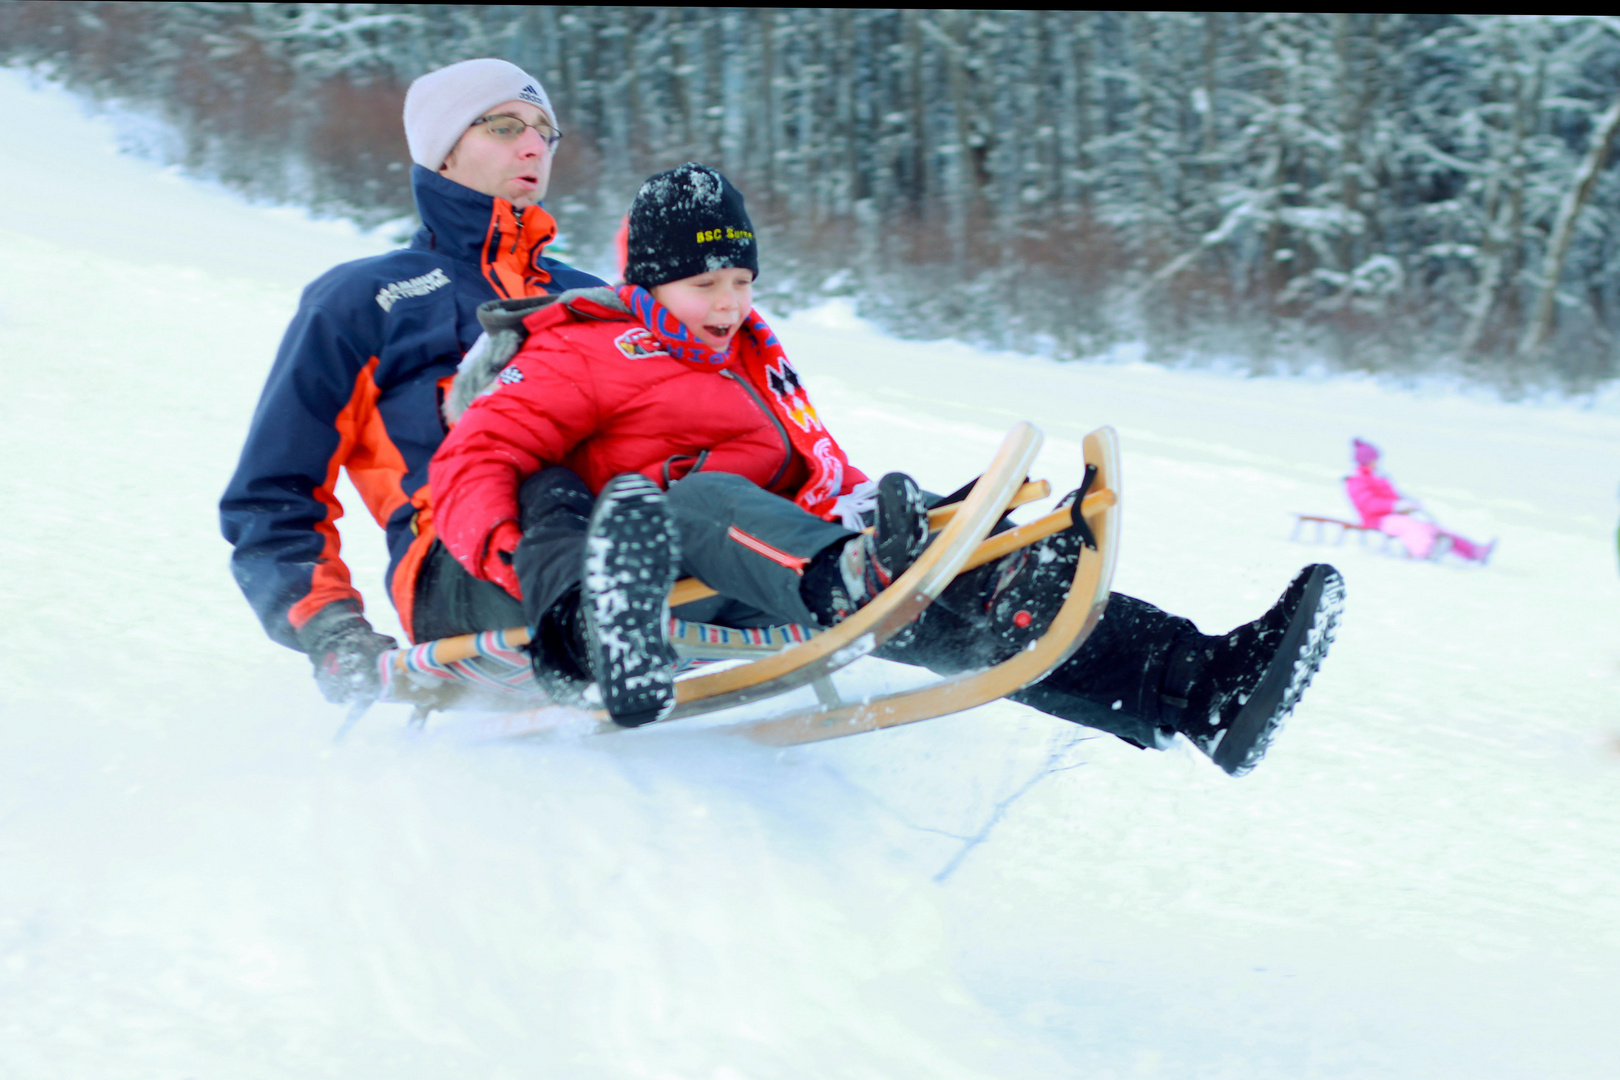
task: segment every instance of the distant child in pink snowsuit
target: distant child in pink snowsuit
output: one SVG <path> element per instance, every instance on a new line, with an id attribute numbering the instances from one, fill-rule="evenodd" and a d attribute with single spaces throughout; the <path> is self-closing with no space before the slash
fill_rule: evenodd
<path id="1" fill-rule="evenodd" d="M 1458 534 L 1442 529 L 1431 521 L 1414 516 L 1414 512 L 1422 510 L 1420 504 L 1401 495 L 1389 480 L 1375 471 L 1381 453 L 1375 446 L 1358 438 L 1353 441 L 1353 453 L 1358 471 L 1345 479 L 1348 496 L 1361 517 L 1362 525 L 1399 539 L 1414 558 L 1425 559 L 1439 556 L 1449 549 L 1466 559 L 1486 563 L 1494 549 L 1495 541 L 1482 545 L 1472 542 Z"/>

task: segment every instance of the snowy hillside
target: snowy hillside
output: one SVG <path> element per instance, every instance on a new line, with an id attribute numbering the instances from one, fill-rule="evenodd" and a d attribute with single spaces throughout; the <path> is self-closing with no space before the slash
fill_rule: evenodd
<path id="1" fill-rule="evenodd" d="M 1186 746 L 1151 754 L 1006 702 L 926 724 L 777 754 L 707 730 L 476 746 L 406 735 L 401 712 L 379 707 L 341 747 L 304 658 L 267 641 L 230 579 L 214 513 L 281 330 L 308 278 L 387 242 L 240 199 L 116 153 L 114 127 L 13 71 L 0 77 L 0 366 L 8 392 L 0 445 L 0 1077 L 207 1077 L 1108 1078 L 1606 1078 L 1620 1053 L 1620 619 L 1614 531 L 1620 475 L 1620 400 L 1508 405 L 1477 394 L 1341 378 L 1255 379 L 1129 363 L 1070 365 L 885 339 L 838 305 L 774 322 L 834 432 L 868 473 L 904 467 L 938 490 L 974 474 L 1013 421 L 1031 419 L 1048 434 L 1039 469 L 1059 486 L 1078 477 L 1083 432 L 1108 422 L 1122 434 L 1126 535 L 1117 587 L 1220 630 L 1259 614 L 1303 563 L 1329 557 L 1344 571 L 1349 599 L 1341 638 L 1289 727 L 1253 776 L 1233 782 Z M 1290 543 L 1293 511 L 1340 511 L 1350 437 L 1378 442 L 1393 476 L 1456 530 L 1501 544 L 1489 568 L 1409 563 L 1366 550 Z M 347 554 L 385 629 L 380 533 L 365 514 L 343 520 Z"/>

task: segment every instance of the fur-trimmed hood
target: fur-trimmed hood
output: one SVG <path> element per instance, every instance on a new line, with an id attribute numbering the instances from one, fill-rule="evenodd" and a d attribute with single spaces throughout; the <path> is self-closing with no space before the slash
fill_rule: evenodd
<path id="1" fill-rule="evenodd" d="M 453 426 L 477 398 L 493 391 L 496 377 L 520 350 L 528 335 L 525 319 L 553 303 L 561 303 L 577 316 L 600 319 L 609 314 L 631 316 L 631 310 L 611 287 L 597 286 L 571 290 L 558 294 L 515 299 L 499 299 L 486 302 L 477 308 L 477 317 L 484 330 L 460 363 L 442 408 L 446 425 Z"/>

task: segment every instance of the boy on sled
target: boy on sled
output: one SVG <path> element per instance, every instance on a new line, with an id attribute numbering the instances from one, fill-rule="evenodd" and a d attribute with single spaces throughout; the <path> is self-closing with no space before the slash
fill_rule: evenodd
<path id="1" fill-rule="evenodd" d="M 495 629 L 517 620 L 454 602 L 484 581 L 504 589 L 530 631 L 536 677 L 557 695 L 594 680 L 612 719 L 629 727 L 661 718 L 674 707 L 675 654 L 665 638 L 665 603 L 677 576 L 696 576 L 720 594 L 674 610 L 679 618 L 738 626 L 796 623 L 830 628 L 867 604 L 908 568 L 928 543 L 928 499 L 908 476 L 893 472 L 875 484 L 851 464 L 820 421 L 780 343 L 750 304 L 759 251 L 741 193 L 714 169 L 690 163 L 647 180 L 630 211 L 624 284 L 486 304 L 479 317 L 496 331 L 468 355 L 445 402 L 451 430 L 431 462 L 434 529 L 468 579 L 442 583 L 447 633 Z M 1190 621 L 1114 593 L 1102 622 L 1071 659 L 1012 698 L 1144 746 L 1164 747 L 1180 732 L 1234 776 L 1252 769 L 1324 657 L 1342 606 L 1343 581 L 1332 567 L 1305 567 L 1268 613 L 1221 636 L 1202 635 Z M 1084 538 L 1072 528 L 960 576 L 882 656 L 947 673 L 999 663 L 1039 636 L 1062 601 Z"/>

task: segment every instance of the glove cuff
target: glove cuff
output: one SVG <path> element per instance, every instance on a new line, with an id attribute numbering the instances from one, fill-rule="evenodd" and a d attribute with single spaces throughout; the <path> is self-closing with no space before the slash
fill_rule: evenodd
<path id="1" fill-rule="evenodd" d="M 497 582 L 511 576 L 512 556 L 522 539 L 522 531 L 514 520 L 506 519 L 497 524 L 486 539 L 484 554 L 480 560 L 478 576 Z"/>
<path id="2" fill-rule="evenodd" d="M 324 650 L 332 639 L 356 628 L 371 630 L 371 625 L 362 612 L 359 604 L 350 598 L 331 602 L 323 607 L 297 631 L 296 639 L 301 650 L 312 656 Z"/>

